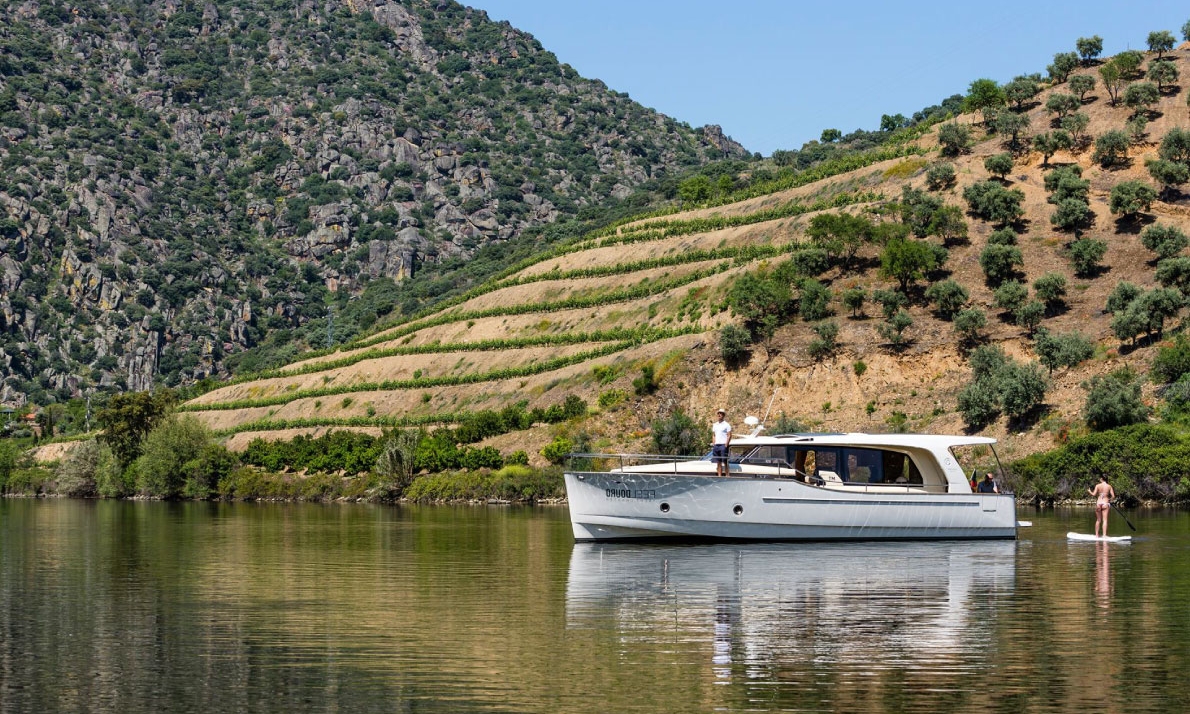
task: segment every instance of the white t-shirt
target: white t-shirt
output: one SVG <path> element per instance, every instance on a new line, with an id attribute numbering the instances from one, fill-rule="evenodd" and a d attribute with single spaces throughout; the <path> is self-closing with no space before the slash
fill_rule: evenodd
<path id="1" fill-rule="evenodd" d="M 727 444 L 732 430 L 731 425 L 725 420 L 716 420 L 713 424 L 713 444 Z"/>

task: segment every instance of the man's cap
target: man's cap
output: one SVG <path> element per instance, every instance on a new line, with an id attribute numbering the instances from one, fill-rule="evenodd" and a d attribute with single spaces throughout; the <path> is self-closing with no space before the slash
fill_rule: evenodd
<path id="1" fill-rule="evenodd" d="M 726 413 L 724 409 L 718 409 L 716 413 L 719 414 L 724 414 Z"/>

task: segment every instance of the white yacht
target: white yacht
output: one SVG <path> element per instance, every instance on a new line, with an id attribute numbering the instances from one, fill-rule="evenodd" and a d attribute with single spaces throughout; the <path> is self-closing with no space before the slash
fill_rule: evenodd
<path id="1" fill-rule="evenodd" d="M 758 428 L 749 435 L 733 439 L 728 453 L 728 476 L 717 476 L 717 464 L 709 455 L 699 459 L 630 455 L 581 454 L 573 463 L 584 466 L 564 473 L 574 535 L 577 541 L 607 541 L 627 539 L 692 538 L 762 540 L 1015 539 L 1017 524 L 1013 495 L 974 492 L 955 451 L 966 446 L 994 453 L 992 438 L 942 435 L 886 434 L 799 434 L 762 436 L 754 416 L 745 422 Z"/>

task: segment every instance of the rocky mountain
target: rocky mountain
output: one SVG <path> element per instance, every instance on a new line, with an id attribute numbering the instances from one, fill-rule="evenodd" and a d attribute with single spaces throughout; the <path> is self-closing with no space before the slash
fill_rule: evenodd
<path id="1" fill-rule="evenodd" d="M 33 0 L 0 5 L 0 385 L 0 402 L 72 398 L 99 389 L 138 389 L 227 374 L 227 361 L 265 338 L 338 312 L 341 329 L 368 324 L 399 299 L 393 286 L 428 265 L 515 240 L 529 230 L 619 202 L 713 159 L 747 157 L 744 149 L 713 126 L 696 129 L 644 107 L 597 81 L 584 79 L 528 35 L 472 9 L 444 0 L 211 1 Z"/>

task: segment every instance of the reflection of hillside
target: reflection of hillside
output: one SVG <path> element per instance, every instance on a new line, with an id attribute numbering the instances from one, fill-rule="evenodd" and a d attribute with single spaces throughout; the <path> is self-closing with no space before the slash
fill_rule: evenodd
<path id="1" fill-rule="evenodd" d="M 734 662 L 747 672 L 756 668 L 845 669 L 857 664 L 866 670 L 898 667 L 926 660 L 935 663 L 948 658 L 964 662 L 989 643 L 993 622 L 972 616 L 973 606 L 990 596 L 1014 589 L 1016 544 L 1009 542 L 859 544 L 663 546 L 579 543 L 572 553 L 567 593 L 567 625 L 579 630 L 591 622 L 612 618 L 627 632 L 678 621 L 688 629 L 703 631 L 717 667 Z"/>

